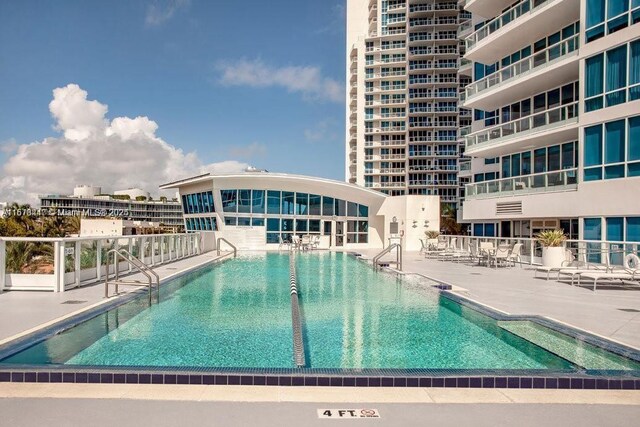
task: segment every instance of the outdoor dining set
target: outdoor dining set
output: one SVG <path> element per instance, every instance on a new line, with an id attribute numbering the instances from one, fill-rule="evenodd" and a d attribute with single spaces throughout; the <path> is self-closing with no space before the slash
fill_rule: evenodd
<path id="1" fill-rule="evenodd" d="M 319 248 L 320 242 L 320 235 L 294 235 L 287 239 L 283 240 L 280 236 L 279 249 L 296 250 L 302 251 L 315 250 Z"/>

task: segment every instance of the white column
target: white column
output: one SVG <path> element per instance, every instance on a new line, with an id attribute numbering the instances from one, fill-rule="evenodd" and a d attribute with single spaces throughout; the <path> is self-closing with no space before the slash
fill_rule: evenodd
<path id="1" fill-rule="evenodd" d="M 75 274 L 74 272 L 75 278 L 75 283 L 76 287 L 80 287 L 80 282 L 81 260 L 81 241 L 76 241 L 74 251 L 75 251 L 74 266 Z"/>
<path id="2" fill-rule="evenodd" d="M 4 291 L 6 278 L 6 243 L 4 240 L 0 240 L 0 293 Z"/>

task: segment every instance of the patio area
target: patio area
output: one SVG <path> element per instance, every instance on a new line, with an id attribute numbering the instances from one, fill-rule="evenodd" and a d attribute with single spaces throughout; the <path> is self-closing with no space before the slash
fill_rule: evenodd
<path id="1" fill-rule="evenodd" d="M 640 348 L 640 287 L 627 287 L 599 286 L 596 292 L 592 291 L 591 286 L 581 287 L 542 278 L 535 278 L 535 267 L 527 264 L 510 267 L 490 268 L 470 262 L 457 262 L 428 259 L 417 252 L 404 252 L 403 271 L 409 273 L 418 273 L 463 289 L 456 291 L 464 296 L 480 303 L 510 314 L 519 315 L 541 315 L 636 348 Z M 367 258 L 374 258 L 378 250 L 360 251 Z M 394 258 L 390 254 L 384 258 Z"/>

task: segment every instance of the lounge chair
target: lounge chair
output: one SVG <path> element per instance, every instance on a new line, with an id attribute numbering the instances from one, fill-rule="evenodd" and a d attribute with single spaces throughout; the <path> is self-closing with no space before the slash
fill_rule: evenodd
<path id="1" fill-rule="evenodd" d="M 593 280 L 593 291 L 596 291 L 598 281 L 622 281 L 637 282 L 640 286 L 640 270 L 634 270 L 624 268 L 626 269 L 618 269 L 607 272 L 598 272 L 594 271 L 590 272 L 585 272 L 578 275 L 578 286 L 581 286 L 583 279 L 588 279 Z"/>
<path id="2" fill-rule="evenodd" d="M 551 272 L 557 272 L 564 269 L 576 269 L 580 268 L 584 269 L 586 267 L 586 263 L 575 260 L 573 253 L 570 249 L 565 249 L 565 258 L 562 262 L 560 267 L 556 267 L 540 266 L 536 268 L 534 277 L 538 278 L 537 277 L 538 272 L 542 272 L 547 273 L 546 280 L 549 280 Z"/>
<path id="3" fill-rule="evenodd" d="M 590 264 L 586 263 L 585 266 L 577 268 L 563 268 L 558 271 L 557 281 L 561 281 L 561 276 L 569 276 L 571 279 L 571 286 L 575 285 L 575 280 L 580 277 L 580 275 L 585 273 L 606 272 L 610 271 L 610 267 L 606 265 L 596 264 Z"/>
<path id="4" fill-rule="evenodd" d="M 421 248 L 419 252 L 419 254 L 426 254 L 429 250 L 429 249 L 425 243 L 426 242 L 422 239 L 419 239 L 421 244 Z"/>

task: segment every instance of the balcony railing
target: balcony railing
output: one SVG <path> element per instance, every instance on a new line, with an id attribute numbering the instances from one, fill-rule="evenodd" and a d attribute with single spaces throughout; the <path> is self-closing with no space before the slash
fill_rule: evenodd
<path id="1" fill-rule="evenodd" d="M 469 148 L 487 143 L 499 143 L 501 139 L 515 137 L 564 125 L 573 122 L 577 122 L 578 114 L 578 102 L 554 108 L 519 119 L 490 127 L 469 135 L 465 137 L 467 149 Z"/>
<path id="2" fill-rule="evenodd" d="M 563 59 L 573 52 L 577 53 L 579 46 L 579 34 L 566 40 L 560 42 L 515 63 L 501 69 L 473 83 L 466 87 L 466 100 L 488 89 L 499 85 L 511 79 L 522 76 L 555 63 L 558 60 Z"/>
<path id="3" fill-rule="evenodd" d="M 415 186 L 457 186 L 458 184 L 459 183 L 455 180 L 410 180 L 408 185 Z"/>
<path id="4" fill-rule="evenodd" d="M 460 163 L 459 165 L 459 169 L 461 172 L 464 171 L 470 171 L 471 169 L 471 162 L 467 161 L 468 162 Z"/>
<path id="5" fill-rule="evenodd" d="M 471 49 L 478 43 L 496 31 L 511 23 L 521 16 L 532 13 L 538 8 L 554 0 L 521 0 L 519 3 L 495 18 L 489 21 L 484 25 L 466 38 L 466 43 L 467 49 Z"/>
<path id="6" fill-rule="evenodd" d="M 469 184 L 465 186 L 466 190 L 465 194 L 467 199 L 476 198 L 483 198 L 498 197 L 541 192 L 573 190 L 577 188 L 578 177 L 577 169 L 570 169 L 513 177 Z"/>
<path id="7" fill-rule="evenodd" d="M 411 12 L 409 13 L 426 11 L 447 10 L 457 10 L 457 3 L 452 2 L 450 3 L 443 3 L 425 4 L 411 5 L 409 10 Z"/>

